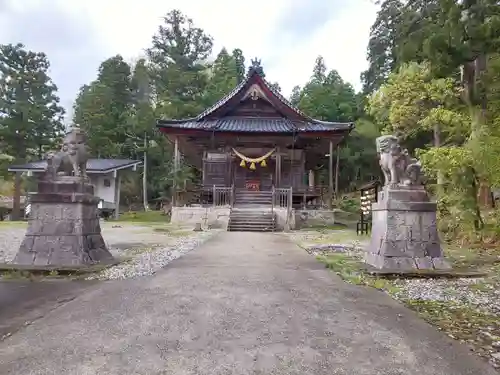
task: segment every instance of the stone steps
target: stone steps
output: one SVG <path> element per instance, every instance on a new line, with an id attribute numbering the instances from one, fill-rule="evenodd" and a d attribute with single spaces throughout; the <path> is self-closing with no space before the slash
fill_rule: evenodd
<path id="1" fill-rule="evenodd" d="M 235 206 L 255 205 L 270 206 L 272 205 L 272 192 L 268 191 L 236 191 L 235 196 Z"/>
<path id="2" fill-rule="evenodd" d="M 234 207 L 230 215 L 228 231 L 246 231 L 269 232 L 277 230 L 276 220 L 276 216 L 272 210 L 272 201 L 273 197 L 271 191 L 258 191 L 236 190 L 235 197 Z"/>
<path id="3" fill-rule="evenodd" d="M 233 209 L 230 215 L 228 227 L 228 231 L 257 231 L 261 232 L 272 231 L 277 231 L 276 220 L 276 216 L 272 211 L 260 208 L 256 208 L 254 209 Z"/>

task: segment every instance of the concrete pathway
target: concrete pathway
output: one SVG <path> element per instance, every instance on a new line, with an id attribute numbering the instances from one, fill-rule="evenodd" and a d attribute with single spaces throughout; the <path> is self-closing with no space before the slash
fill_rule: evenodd
<path id="1" fill-rule="evenodd" d="M 160 273 L 152 277 L 102 283 L 63 305 L 0 343 L 0 374 L 63 374 L 67 375 L 98 374 L 169 374 L 176 375 L 263 374 L 332 375 L 336 374 L 403 375 L 492 375 L 497 373 L 479 359 L 468 353 L 467 349 L 448 338 L 382 293 L 372 289 L 345 284 L 320 264 L 281 235 L 228 232 L 210 240 L 200 248 L 175 261 Z"/>
<path id="2" fill-rule="evenodd" d="M 22 279 L 0 280 L 0 338 L 14 333 L 24 326 L 30 324 L 48 313 L 59 306 L 79 296 L 86 288 L 90 288 L 97 283 L 86 281 L 85 282 L 75 281 L 68 282 L 63 280 L 36 282 L 27 281 Z"/>

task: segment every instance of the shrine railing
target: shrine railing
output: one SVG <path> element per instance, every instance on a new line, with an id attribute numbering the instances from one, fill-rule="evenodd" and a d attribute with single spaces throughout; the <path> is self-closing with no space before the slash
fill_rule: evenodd
<path id="1" fill-rule="evenodd" d="M 286 225 L 288 225 L 290 220 L 290 216 L 292 212 L 292 205 L 293 201 L 292 188 L 278 188 L 272 187 L 272 209 L 274 213 L 275 207 L 280 208 L 286 208 L 287 212 L 286 217 Z"/>
<path id="2" fill-rule="evenodd" d="M 290 205 L 291 207 L 291 193 L 292 189 L 290 188 L 273 188 L 273 206 L 275 207 L 286 208 Z"/>
<path id="3" fill-rule="evenodd" d="M 218 187 L 214 185 L 213 188 L 213 206 L 215 207 L 228 206 L 232 206 L 234 202 L 234 187 Z"/>

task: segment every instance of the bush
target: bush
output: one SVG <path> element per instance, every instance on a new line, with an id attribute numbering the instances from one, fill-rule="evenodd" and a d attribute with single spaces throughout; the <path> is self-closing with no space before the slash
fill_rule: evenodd
<path id="1" fill-rule="evenodd" d="M 359 213 L 360 211 L 360 202 L 359 198 L 358 198 L 343 197 L 343 198 L 338 200 L 335 202 L 337 207 L 342 210 L 347 212 L 354 213 Z"/>

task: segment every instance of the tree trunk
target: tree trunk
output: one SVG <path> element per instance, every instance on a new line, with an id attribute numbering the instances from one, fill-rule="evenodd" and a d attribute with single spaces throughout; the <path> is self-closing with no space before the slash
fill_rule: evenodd
<path id="1" fill-rule="evenodd" d="M 143 167 L 143 203 L 144 209 L 145 211 L 149 211 L 148 201 L 147 180 L 147 168 L 148 164 L 147 159 L 147 137 L 145 133 L 144 138 L 144 149 L 143 160 L 144 158 Z"/>
<path id="2" fill-rule="evenodd" d="M 11 220 L 19 220 L 20 218 L 21 204 L 20 200 L 21 194 L 21 181 L 22 183 L 21 174 L 23 172 L 15 172 L 14 190 L 13 203 L 13 207 L 11 216 Z"/>
<path id="3" fill-rule="evenodd" d="M 479 186 L 479 191 L 481 187 L 480 185 L 481 183 L 480 181 L 477 177 L 477 175 L 474 169 L 472 169 L 472 194 L 474 205 L 474 213 L 475 215 L 474 226 L 477 232 L 478 231 L 484 228 L 484 222 L 482 218 L 480 207 L 480 200 L 479 202 L 478 197 L 480 194 L 480 190 L 478 193 L 478 184 Z"/>
<path id="4" fill-rule="evenodd" d="M 334 195 L 337 200 L 339 197 L 339 174 L 340 154 L 340 150 L 339 146 L 337 146 L 336 153 L 336 158 L 335 177 L 335 186 Z"/>
<path id="5" fill-rule="evenodd" d="M 487 111 L 487 99 L 483 92 L 478 89 L 478 84 L 482 78 L 482 75 L 486 69 L 486 65 L 487 59 L 486 55 L 479 55 L 474 61 L 464 65 L 462 82 L 464 86 L 464 99 L 469 108 L 471 119 L 471 134 L 469 140 L 469 144 L 473 152 L 482 146 L 478 143 L 481 139 L 481 134 L 486 123 Z M 491 190 L 489 183 L 485 180 L 484 176 L 478 176 L 478 199 L 481 206 L 489 207 L 493 206 Z"/>
<path id="6" fill-rule="evenodd" d="M 441 137 L 440 130 L 441 132 L 440 125 L 441 124 L 436 123 L 435 125 L 434 123 L 433 133 L 434 147 L 436 147 L 436 148 L 441 146 Z M 437 177 L 437 181 L 438 189 L 441 189 L 444 183 L 444 177 L 442 171 L 439 171 Z"/>
<path id="7" fill-rule="evenodd" d="M 20 200 L 21 196 L 22 172 L 15 172 L 14 189 L 13 204 L 12 209 L 11 220 L 19 220 L 20 218 L 21 204 Z M 17 152 L 18 158 L 16 158 L 16 164 L 24 164 L 26 161 L 26 148 L 24 142 L 23 134 L 17 133 L 16 138 Z M 24 119 L 24 112 L 21 117 Z"/>

